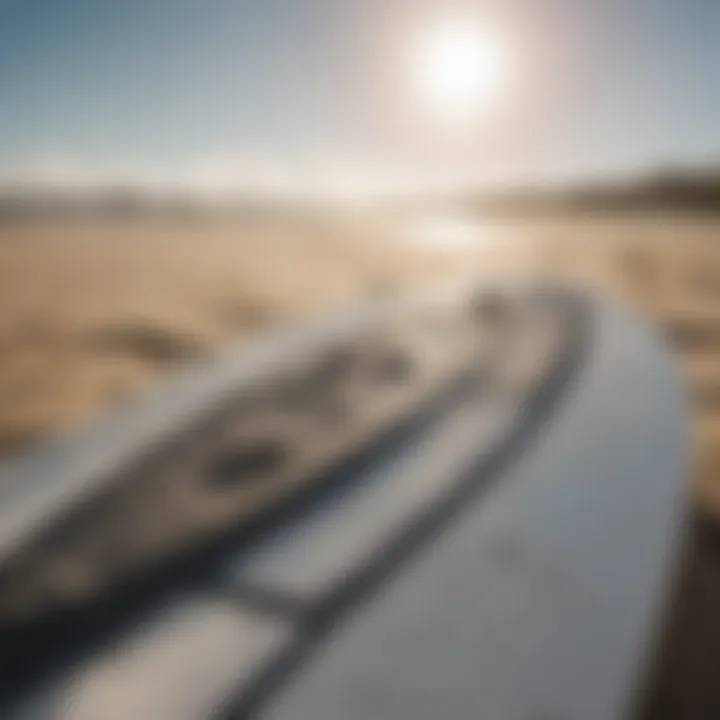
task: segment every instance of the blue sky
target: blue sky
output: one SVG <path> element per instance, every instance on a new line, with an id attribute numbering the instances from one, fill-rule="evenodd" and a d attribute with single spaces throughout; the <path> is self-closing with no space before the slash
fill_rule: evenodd
<path id="1" fill-rule="evenodd" d="M 524 180 L 633 173 L 660 164 L 720 160 L 720 1 L 711 0 L 427 0 L 0 0 L 0 178 L 26 173 L 156 178 L 197 175 L 221 183 L 256 173 L 271 181 L 290 167 L 300 179 L 307 173 L 349 173 L 477 177 L 479 181 Z M 491 115 L 456 134 L 435 126 L 410 97 L 405 57 L 417 34 L 451 12 L 481 18 L 500 28 L 512 50 L 515 68 L 511 90 Z"/>

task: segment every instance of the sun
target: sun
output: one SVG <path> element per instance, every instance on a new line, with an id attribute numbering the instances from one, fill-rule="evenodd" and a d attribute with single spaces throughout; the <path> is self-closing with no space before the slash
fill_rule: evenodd
<path id="1" fill-rule="evenodd" d="M 504 38 L 496 31 L 480 22 L 464 19 L 449 19 L 437 23 L 428 29 L 415 48 L 412 66 L 417 94 L 422 102 L 439 118 L 445 120 L 467 120 L 489 112 L 499 97 L 508 80 L 509 60 Z"/>

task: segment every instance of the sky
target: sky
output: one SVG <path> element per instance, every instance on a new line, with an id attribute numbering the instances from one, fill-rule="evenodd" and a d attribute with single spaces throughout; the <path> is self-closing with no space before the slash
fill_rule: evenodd
<path id="1" fill-rule="evenodd" d="M 0 0 L 0 178 L 47 182 L 187 182 L 210 188 L 252 183 L 273 188 L 301 184 L 369 185 L 434 182 L 518 183 L 629 175 L 665 165 L 720 161 L 720 2 L 714 0 L 149 0 Z M 512 71 L 506 87 L 485 111 L 457 126 L 438 123 L 413 94 L 409 58 L 423 33 L 452 14 L 494 27 L 506 43 Z"/>

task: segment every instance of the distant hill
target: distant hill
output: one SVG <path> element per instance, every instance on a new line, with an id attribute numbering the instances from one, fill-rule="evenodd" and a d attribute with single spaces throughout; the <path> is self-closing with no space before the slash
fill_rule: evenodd
<path id="1" fill-rule="evenodd" d="M 557 188 L 531 188 L 471 193 L 453 200 L 467 211 L 531 214 L 537 213 L 574 212 L 631 212 L 662 211 L 720 213 L 720 169 L 707 171 L 680 171 L 670 170 L 657 172 L 633 181 L 581 183 Z"/>

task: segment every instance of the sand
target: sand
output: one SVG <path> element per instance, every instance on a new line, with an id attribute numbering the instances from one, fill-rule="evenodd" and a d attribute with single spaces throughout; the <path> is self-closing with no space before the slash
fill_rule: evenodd
<path id="1" fill-rule="evenodd" d="M 8 455 L 37 438 L 61 432 L 88 421 L 187 364 L 205 359 L 228 345 L 248 342 L 259 333 L 381 293 L 460 286 L 476 278 L 528 272 L 554 275 L 610 294 L 640 310 L 666 334 L 679 358 L 687 381 L 689 402 L 688 434 L 693 447 L 692 493 L 702 507 L 720 515 L 720 246 L 720 222 L 696 217 L 594 217 L 482 222 L 471 224 L 467 242 L 455 242 L 458 233 L 428 242 L 417 233 L 417 223 L 362 213 L 309 214 L 287 213 L 139 218 L 69 218 L 0 223 L 0 452 Z"/>

